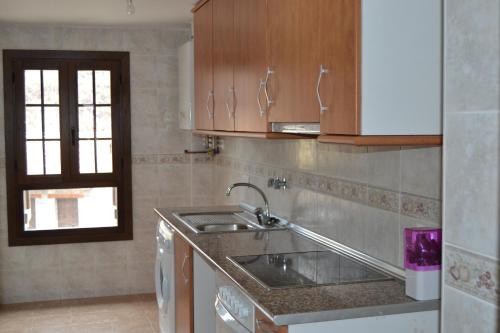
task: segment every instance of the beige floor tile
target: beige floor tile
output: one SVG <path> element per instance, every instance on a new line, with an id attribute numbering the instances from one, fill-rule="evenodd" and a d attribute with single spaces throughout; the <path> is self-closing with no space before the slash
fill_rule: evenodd
<path id="1" fill-rule="evenodd" d="M 157 307 L 154 295 L 133 295 L 131 296 L 120 296 L 97 298 L 57 301 L 29 303 L 0 306 L 0 333 L 6 333 L 138 333 L 154 333 L 159 332 Z"/>

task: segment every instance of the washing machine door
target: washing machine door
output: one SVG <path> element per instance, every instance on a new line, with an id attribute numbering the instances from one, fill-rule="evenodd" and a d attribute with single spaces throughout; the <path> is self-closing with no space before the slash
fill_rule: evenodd
<path id="1" fill-rule="evenodd" d="M 158 223 L 157 234 L 157 251 L 155 265 L 155 282 L 156 296 L 159 309 L 159 321 L 161 333 L 175 333 L 175 301 L 174 297 L 175 293 L 174 288 L 174 266 L 173 233 L 162 220 Z"/>
<path id="2" fill-rule="evenodd" d="M 164 258 L 165 254 L 163 249 L 159 247 L 156 259 L 155 266 L 155 278 L 156 298 L 160 313 L 167 313 L 170 297 L 170 286 L 169 282 L 170 278 L 170 273 Z"/>

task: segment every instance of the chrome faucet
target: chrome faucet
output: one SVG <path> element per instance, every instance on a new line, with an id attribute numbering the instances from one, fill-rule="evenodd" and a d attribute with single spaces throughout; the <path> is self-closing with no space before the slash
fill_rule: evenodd
<path id="1" fill-rule="evenodd" d="M 264 210 L 259 207 L 254 212 L 257 217 L 258 221 L 260 225 L 269 225 L 273 220 L 270 215 L 269 208 L 269 204 L 267 198 L 265 194 L 261 189 L 254 185 L 250 183 L 235 183 L 227 188 L 225 195 L 230 196 L 232 190 L 237 187 L 247 187 L 251 188 L 255 190 L 262 196 L 264 203 Z"/>

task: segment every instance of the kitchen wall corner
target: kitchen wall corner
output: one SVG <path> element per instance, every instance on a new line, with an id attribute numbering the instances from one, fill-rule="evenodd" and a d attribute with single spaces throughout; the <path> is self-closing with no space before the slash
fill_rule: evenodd
<path id="1" fill-rule="evenodd" d="M 500 2 L 496 0 L 445 0 L 445 64 L 444 87 L 445 96 L 444 113 L 444 239 L 444 253 L 442 307 L 442 333 L 488 332 L 492 333 L 500 331 L 499 297 L 500 293 L 500 213 L 499 209 L 500 195 L 500 84 Z"/>

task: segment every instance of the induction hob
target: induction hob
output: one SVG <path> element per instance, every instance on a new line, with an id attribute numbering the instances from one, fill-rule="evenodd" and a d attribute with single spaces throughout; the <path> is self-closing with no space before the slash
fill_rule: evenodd
<path id="1" fill-rule="evenodd" d="M 341 284 L 380 281 L 394 279 L 392 277 L 343 255 L 332 251 L 312 251 L 305 252 L 270 254 L 228 257 L 230 260 L 265 287 L 271 289 L 291 288 L 313 286 Z"/>

